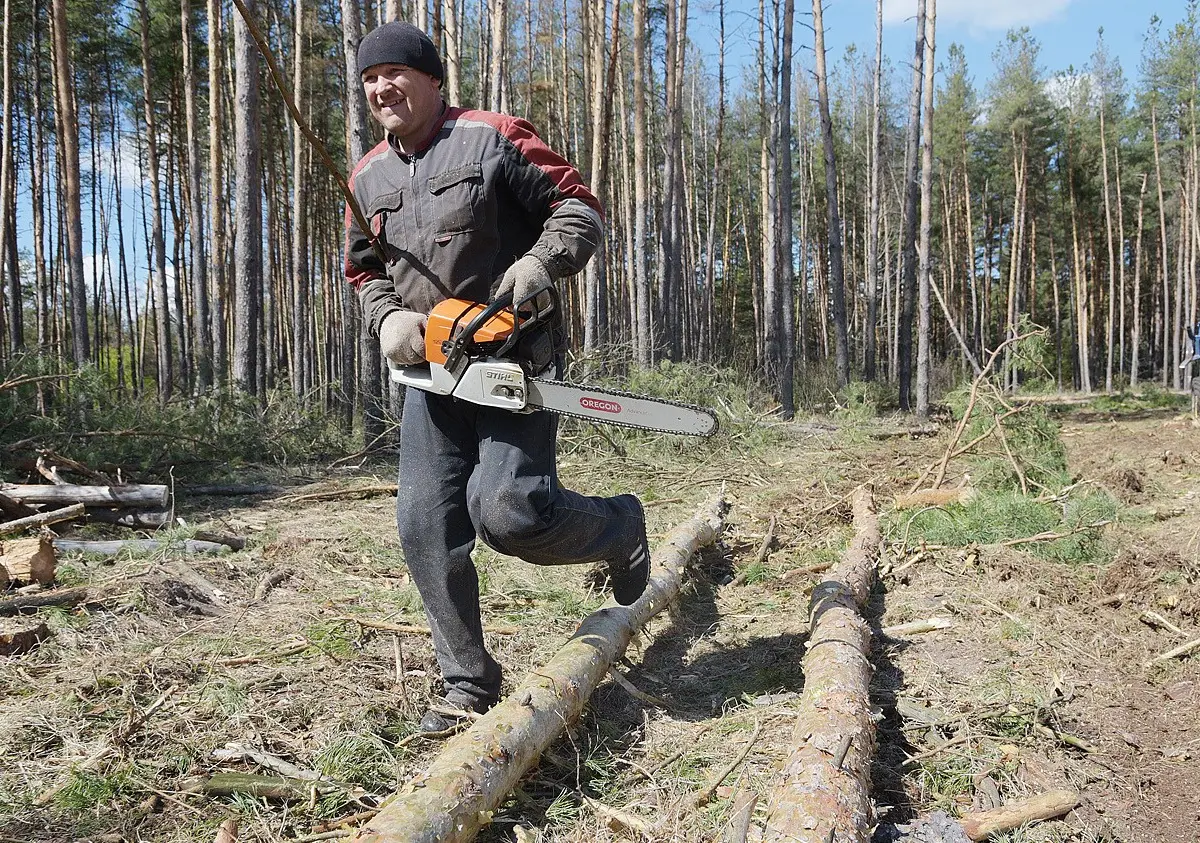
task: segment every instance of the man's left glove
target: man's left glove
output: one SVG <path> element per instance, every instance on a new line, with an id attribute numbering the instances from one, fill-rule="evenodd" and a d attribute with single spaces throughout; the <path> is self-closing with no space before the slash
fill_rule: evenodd
<path id="1" fill-rule="evenodd" d="M 497 290 L 496 298 L 512 292 L 514 305 L 523 302 L 551 288 L 553 284 L 553 279 L 543 262 L 532 254 L 525 254 L 511 265 L 506 271 Z"/>
<path id="2" fill-rule="evenodd" d="M 427 319 L 425 315 L 407 310 L 395 310 L 386 316 L 379 330 L 380 350 L 383 356 L 398 365 L 413 365 L 425 361 L 424 331 Z"/>

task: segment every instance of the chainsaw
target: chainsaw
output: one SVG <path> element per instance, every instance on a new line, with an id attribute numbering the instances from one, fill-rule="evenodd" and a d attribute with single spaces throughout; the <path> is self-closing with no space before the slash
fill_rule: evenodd
<path id="1" fill-rule="evenodd" d="M 709 436 L 717 432 L 718 420 L 709 409 L 602 388 L 583 386 L 537 376 L 551 364 L 554 354 L 549 319 L 558 307 L 557 294 L 542 293 L 514 307 L 510 293 L 486 305 L 454 298 L 439 302 L 428 315 L 424 338 L 426 362 L 409 366 L 389 365 L 392 381 L 438 395 L 448 395 L 474 404 L 522 413 L 546 410 L 562 415 L 664 433 Z"/>

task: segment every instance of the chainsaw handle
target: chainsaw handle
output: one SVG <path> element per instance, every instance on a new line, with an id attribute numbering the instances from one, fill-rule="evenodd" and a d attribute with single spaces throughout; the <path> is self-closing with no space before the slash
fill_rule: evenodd
<path id="1" fill-rule="evenodd" d="M 522 325 L 531 321 L 542 322 L 558 308 L 560 300 L 557 289 L 552 285 L 545 291 L 550 297 L 550 303 L 545 309 L 536 308 L 536 299 L 542 292 L 514 304 L 512 291 L 501 295 L 487 305 L 459 330 L 457 319 L 451 328 L 450 348 L 446 353 L 445 368 L 457 376 L 461 374 L 460 370 L 466 362 L 465 358 L 478 330 L 496 315 L 508 309 L 513 310 L 513 331 L 495 353 L 495 357 L 502 357 L 515 347 L 520 338 Z M 528 303 L 533 307 L 532 314 L 522 319 L 519 307 Z"/>

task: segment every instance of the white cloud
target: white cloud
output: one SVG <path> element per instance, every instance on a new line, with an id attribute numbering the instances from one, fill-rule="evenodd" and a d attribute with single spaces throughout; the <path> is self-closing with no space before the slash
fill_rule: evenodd
<path id="1" fill-rule="evenodd" d="M 1049 20 L 1061 14 L 1073 0 L 1003 0 L 999 3 L 992 0 L 939 0 L 937 7 L 937 17 L 939 24 L 960 24 L 965 26 L 974 34 L 1036 24 Z M 916 0 L 884 0 L 884 21 L 890 25 L 913 21 L 916 13 Z"/>

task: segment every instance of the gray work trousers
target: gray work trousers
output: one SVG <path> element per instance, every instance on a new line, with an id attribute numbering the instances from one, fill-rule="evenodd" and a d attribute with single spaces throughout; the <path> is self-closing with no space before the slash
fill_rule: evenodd
<path id="1" fill-rule="evenodd" d="M 449 703 L 482 710 L 498 700 L 503 670 L 484 647 L 478 577 L 471 556 L 477 536 L 497 551 L 542 566 L 626 558 L 641 541 L 642 510 L 636 496 L 592 497 L 564 489 L 558 485 L 555 450 L 558 417 L 546 411 L 523 414 L 476 405 L 409 387 L 404 404 L 398 477 L 397 524 L 406 563 L 424 604 Z"/>

